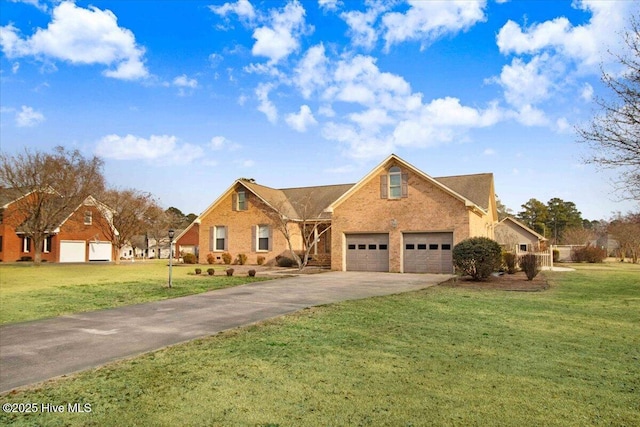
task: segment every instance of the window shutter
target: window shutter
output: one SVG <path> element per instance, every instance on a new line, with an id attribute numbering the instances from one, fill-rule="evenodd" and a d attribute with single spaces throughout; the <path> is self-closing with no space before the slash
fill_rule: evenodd
<path id="1" fill-rule="evenodd" d="M 268 231 L 269 229 L 268 246 L 268 251 L 272 251 L 272 247 L 273 247 L 272 243 L 273 239 L 273 230 L 271 226 L 269 226 Z"/>
<path id="2" fill-rule="evenodd" d="M 388 182 L 388 177 L 387 175 L 383 175 L 381 176 L 380 177 L 380 196 L 383 200 L 388 198 L 388 187 L 387 180 Z"/>
<path id="3" fill-rule="evenodd" d="M 209 238 L 209 251 L 214 251 L 215 246 L 215 227 L 213 226 L 210 227 Z"/>
<path id="4" fill-rule="evenodd" d="M 238 194 L 234 193 L 232 195 L 232 211 L 236 211 L 237 209 L 237 195 Z"/>
<path id="5" fill-rule="evenodd" d="M 257 227 L 259 226 L 252 226 L 251 249 L 252 252 L 256 252 L 257 250 Z"/>
<path id="6" fill-rule="evenodd" d="M 224 228 L 224 237 L 225 235 L 224 242 L 224 246 L 223 250 L 226 251 L 228 251 L 228 243 L 229 239 L 228 228 L 226 225 Z"/>
<path id="7" fill-rule="evenodd" d="M 408 196 L 408 174 L 404 173 L 406 174 L 402 174 L 402 178 L 401 197 L 403 198 L 407 198 Z"/>

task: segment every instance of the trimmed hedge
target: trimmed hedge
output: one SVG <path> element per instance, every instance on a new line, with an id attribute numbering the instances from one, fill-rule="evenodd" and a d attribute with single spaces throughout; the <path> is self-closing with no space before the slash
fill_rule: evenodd
<path id="1" fill-rule="evenodd" d="M 453 250 L 453 261 L 458 271 L 465 275 L 471 276 L 473 280 L 478 281 L 486 280 L 493 272 L 500 269 L 502 261 L 502 251 L 500 245 L 494 240 L 484 237 L 473 237 L 462 241 L 455 246 Z"/>

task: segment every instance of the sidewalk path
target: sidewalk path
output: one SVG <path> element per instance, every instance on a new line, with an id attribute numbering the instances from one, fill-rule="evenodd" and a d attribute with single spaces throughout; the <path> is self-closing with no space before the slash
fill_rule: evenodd
<path id="1" fill-rule="evenodd" d="M 64 316 L 50 319 L 0 326 L 0 393 L 19 387 L 99 366 L 106 363 L 197 338 L 209 336 L 225 330 L 294 312 L 310 306 L 418 290 L 446 281 L 452 276 L 442 275 L 347 272 L 330 272 L 320 274 L 306 275 L 260 282 L 173 299 L 118 308 Z"/>

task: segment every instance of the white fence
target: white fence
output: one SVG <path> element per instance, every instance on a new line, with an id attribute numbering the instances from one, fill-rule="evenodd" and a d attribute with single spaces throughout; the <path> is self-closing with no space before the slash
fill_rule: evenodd
<path id="1" fill-rule="evenodd" d="M 516 247 L 516 254 L 518 258 L 522 256 L 527 254 L 531 254 L 535 255 L 538 261 L 538 265 L 542 268 L 547 269 L 553 269 L 553 252 L 552 248 L 547 249 L 549 250 L 538 252 L 534 252 L 520 251 L 518 247 Z"/>

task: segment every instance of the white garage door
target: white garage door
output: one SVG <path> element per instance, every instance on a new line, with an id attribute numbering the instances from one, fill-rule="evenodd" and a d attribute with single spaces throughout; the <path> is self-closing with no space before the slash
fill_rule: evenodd
<path id="1" fill-rule="evenodd" d="M 60 246 L 60 263 L 75 262 L 85 262 L 85 241 L 61 241 Z"/>
<path id="2" fill-rule="evenodd" d="M 388 251 L 389 238 L 389 234 L 353 234 L 346 236 L 347 251 L 346 254 L 346 269 L 349 271 L 364 271 L 389 272 L 389 249 Z"/>
<path id="3" fill-rule="evenodd" d="M 111 261 L 112 255 L 112 244 L 109 242 L 90 242 L 89 247 L 89 261 Z"/>
<path id="4" fill-rule="evenodd" d="M 404 245 L 403 251 L 404 267 L 404 272 L 411 273 L 445 273 L 449 274 L 453 272 L 452 253 L 453 237 L 453 233 L 448 232 L 444 233 L 437 233 L 406 233 L 403 235 Z"/>

